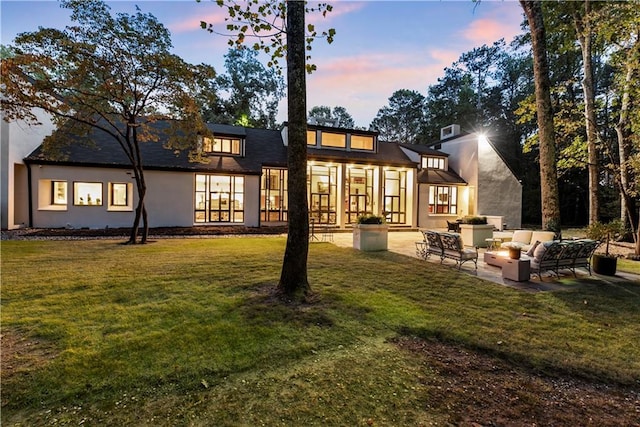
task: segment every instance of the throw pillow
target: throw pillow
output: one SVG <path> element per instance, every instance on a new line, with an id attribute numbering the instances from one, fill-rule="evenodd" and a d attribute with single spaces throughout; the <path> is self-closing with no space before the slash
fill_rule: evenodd
<path id="1" fill-rule="evenodd" d="M 534 256 L 534 254 L 535 250 L 540 243 L 540 241 L 536 240 L 529 250 L 526 253 L 526 255 L 530 257 Z"/>
<path id="2" fill-rule="evenodd" d="M 547 249 L 547 246 L 544 244 L 538 244 L 535 250 L 533 255 L 536 260 L 541 260 L 543 256 Z"/>

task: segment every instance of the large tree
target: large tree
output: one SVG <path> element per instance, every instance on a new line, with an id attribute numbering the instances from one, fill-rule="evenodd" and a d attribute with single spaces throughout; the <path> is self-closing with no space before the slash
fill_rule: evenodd
<path id="1" fill-rule="evenodd" d="M 352 129 L 355 125 L 353 118 L 347 111 L 345 107 L 337 106 L 332 109 L 328 106 L 313 106 L 308 114 L 309 119 L 317 119 L 315 120 L 322 123 L 331 122 L 336 127 Z"/>
<path id="2" fill-rule="evenodd" d="M 535 88 L 536 110 L 537 114 L 541 189 L 542 219 L 542 225 L 544 229 L 560 232 L 560 209 L 556 157 L 556 150 L 553 113 L 551 101 L 551 85 L 549 75 L 549 68 L 547 56 L 546 35 L 540 0 L 529 1 L 519 0 L 525 13 L 531 36 Z"/>
<path id="3" fill-rule="evenodd" d="M 316 66 L 307 62 L 312 41 L 317 37 L 324 37 L 330 44 L 336 31 L 332 29 L 319 34 L 312 23 L 305 26 L 305 13 L 317 11 L 324 15 L 332 9 L 329 4 L 317 4 L 313 7 L 308 7 L 304 2 L 292 0 L 285 2 L 274 0 L 264 2 L 252 1 L 244 3 L 228 2 L 217 0 L 218 5 L 227 9 L 228 13 L 227 24 L 224 31 L 220 31 L 211 24 L 201 22 L 202 27 L 212 33 L 223 34 L 230 37 L 229 41 L 231 45 L 241 46 L 247 41 L 247 37 L 255 37 L 253 46 L 254 50 L 261 50 L 271 55 L 271 60 L 267 65 L 278 67 L 280 59 L 286 54 L 288 119 L 288 234 L 278 288 L 282 296 L 287 299 L 303 299 L 310 290 L 307 274 L 307 264 L 309 241 L 309 224 L 307 199 L 306 86 L 306 73 L 314 70 Z"/>
<path id="4" fill-rule="evenodd" d="M 30 123 L 38 123 L 33 109 L 41 109 L 51 115 L 58 129 L 45 143 L 45 149 L 53 152 L 62 149 L 61 144 L 78 139 L 69 138 L 67 134 L 86 138 L 92 130 L 105 132 L 115 140 L 130 161 L 136 183 L 138 200 L 129 242 L 136 244 L 140 222 L 144 223 L 141 242 L 146 242 L 149 224 L 145 202 L 146 186 L 143 160 L 140 148 L 140 143 L 157 141 L 162 137 L 160 127 L 153 125 L 158 120 L 173 119 L 166 135 L 170 145 L 176 148 L 185 148 L 195 144 L 198 132 L 208 133 L 198 112 L 196 99 L 215 95 L 210 89 L 215 74 L 211 67 L 190 65 L 171 53 L 170 33 L 153 15 L 140 12 L 132 15 L 122 13 L 112 17 L 109 6 L 99 0 L 62 0 L 61 6 L 71 10 L 71 19 L 77 24 L 62 30 L 42 28 L 35 32 L 23 33 L 16 38 L 8 56 L 2 59 L 3 106 L 7 120 L 23 119 Z"/>
<path id="5" fill-rule="evenodd" d="M 425 106 L 426 100 L 424 96 L 416 91 L 406 89 L 402 89 L 394 92 L 388 100 L 389 104 L 380 109 L 370 125 L 371 128 L 379 132 L 379 136 L 381 140 L 407 143 L 419 143 L 423 132 L 425 121 Z"/>
<path id="6" fill-rule="evenodd" d="M 265 67 L 258 59 L 258 51 L 244 46 L 230 48 L 225 57 L 225 65 L 226 73 L 218 75 L 216 79 L 219 92 L 219 101 L 214 105 L 205 107 L 205 115 L 208 121 L 230 124 L 242 124 L 250 127 L 275 128 L 279 101 L 285 96 L 285 85 L 283 77 L 275 69 Z"/>

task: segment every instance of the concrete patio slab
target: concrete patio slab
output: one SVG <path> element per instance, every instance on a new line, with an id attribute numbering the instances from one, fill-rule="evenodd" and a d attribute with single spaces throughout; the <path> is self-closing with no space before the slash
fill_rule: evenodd
<path id="1" fill-rule="evenodd" d="M 634 282 L 640 284 L 640 276 L 619 272 L 615 276 L 589 275 L 588 271 L 581 269 L 576 270 L 577 278 L 569 270 L 561 271 L 559 279 L 550 273 L 543 274 L 541 280 L 537 275 L 532 277 L 527 281 L 519 282 L 503 278 L 501 268 L 485 264 L 483 255 L 486 249 L 480 247 L 479 252 L 477 271 L 472 263 L 467 262 L 463 265 L 460 271 L 466 274 L 470 274 L 495 283 L 528 292 L 553 291 L 567 289 L 567 284 L 584 283 L 593 283 L 612 284 L 624 282 Z M 422 232 L 415 231 L 390 231 L 388 235 L 388 250 L 395 253 L 417 258 L 415 242 L 423 240 Z M 353 242 L 352 233 L 333 233 L 333 242 L 336 246 L 353 248 Z M 453 261 L 445 259 L 443 265 L 458 269 Z M 440 263 L 440 258 L 431 257 L 425 262 Z"/>

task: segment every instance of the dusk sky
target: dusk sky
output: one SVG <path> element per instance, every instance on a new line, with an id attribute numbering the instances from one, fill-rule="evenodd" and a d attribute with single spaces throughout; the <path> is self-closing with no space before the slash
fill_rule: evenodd
<path id="1" fill-rule="evenodd" d="M 325 17 L 308 17 L 306 22 L 313 22 L 318 30 L 336 28 L 335 42 L 330 45 L 323 40 L 314 41 L 311 61 L 319 68 L 308 78 L 307 110 L 316 105 L 343 106 L 353 117 L 357 126 L 367 127 L 381 107 L 385 106 L 393 92 L 400 89 L 412 89 L 426 95 L 428 87 L 443 75 L 443 69 L 458 59 L 461 54 L 484 44 L 489 45 L 503 37 L 508 44 L 520 32 L 523 15 L 517 0 L 492 1 L 482 0 L 478 5 L 470 0 L 458 1 L 333 1 L 334 10 Z M 194 0 L 138 0 L 134 1 L 108 1 L 113 12 L 136 13 L 136 4 L 144 12 L 150 12 L 171 31 L 175 53 L 190 63 L 205 63 L 213 65 L 219 73 L 224 73 L 224 54 L 228 51 L 227 38 L 210 34 L 199 27 L 202 20 L 215 24 L 224 22 L 225 10 L 208 0 L 198 3 Z M 39 26 L 63 29 L 69 23 L 69 10 L 60 8 L 56 1 L 13 1 L 1 0 L 1 44 L 10 44 L 18 33 L 37 30 Z M 278 120 L 286 120 L 286 106 L 283 101 Z"/>

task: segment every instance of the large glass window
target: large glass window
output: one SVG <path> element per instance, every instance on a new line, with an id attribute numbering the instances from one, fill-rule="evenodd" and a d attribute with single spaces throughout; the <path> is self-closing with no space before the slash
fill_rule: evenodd
<path id="1" fill-rule="evenodd" d="M 337 216 L 337 166 L 329 166 L 311 165 L 308 169 L 308 173 L 307 178 L 309 187 L 309 208 L 310 218 L 317 223 L 322 224 L 336 224 Z"/>
<path id="2" fill-rule="evenodd" d="M 347 168 L 346 194 L 345 209 L 346 216 L 348 223 L 355 223 L 359 215 L 373 214 L 373 169 L 369 168 L 357 167 L 353 166 Z"/>
<path id="3" fill-rule="evenodd" d="M 203 151 L 207 153 L 221 153 L 226 154 L 241 155 L 241 140 L 237 138 L 216 137 L 212 138 L 204 137 L 203 140 Z"/>
<path id="4" fill-rule="evenodd" d="M 67 205 L 67 181 L 51 181 L 51 205 Z"/>
<path id="5" fill-rule="evenodd" d="M 276 169 L 264 168 L 261 180 L 261 220 L 269 222 L 276 221 L 287 221 L 287 215 L 288 211 L 287 204 L 287 170 L 283 169 Z"/>
<path id="6" fill-rule="evenodd" d="M 402 170 L 384 170 L 384 213 L 388 222 L 394 224 L 402 224 L 406 223 L 406 206 L 407 172 Z"/>
<path id="7" fill-rule="evenodd" d="M 325 147 L 346 148 L 346 134 L 335 133 L 327 132 L 321 132 L 321 146 Z"/>
<path id="8" fill-rule="evenodd" d="M 87 205 L 100 206 L 103 204 L 102 183 L 86 182 L 74 182 L 74 205 Z"/>
<path id="9" fill-rule="evenodd" d="M 430 186 L 429 197 L 429 213 L 438 214 L 458 214 L 457 205 L 457 198 L 458 188 L 455 186 Z"/>
<path id="10" fill-rule="evenodd" d="M 352 133 L 350 140 L 350 148 L 356 150 L 363 150 L 374 151 L 374 136 L 354 135 Z"/>
<path id="11" fill-rule="evenodd" d="M 203 175 L 197 174 L 195 178 L 195 217 L 194 221 L 197 223 L 216 222 L 226 222 L 233 223 L 244 222 L 244 177 L 232 176 L 210 175 Z"/>

